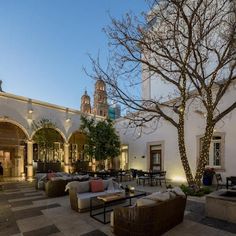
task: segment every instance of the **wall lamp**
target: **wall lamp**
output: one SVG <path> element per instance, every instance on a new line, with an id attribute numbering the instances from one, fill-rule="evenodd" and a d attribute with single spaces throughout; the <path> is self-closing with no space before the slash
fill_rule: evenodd
<path id="1" fill-rule="evenodd" d="M 33 109 L 32 108 L 28 110 L 28 113 L 31 114 L 33 113 Z"/>

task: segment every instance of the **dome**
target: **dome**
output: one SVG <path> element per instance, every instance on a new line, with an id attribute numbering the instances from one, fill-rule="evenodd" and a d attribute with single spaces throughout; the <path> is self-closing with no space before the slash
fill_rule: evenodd
<path id="1" fill-rule="evenodd" d="M 90 99 L 90 96 L 88 95 L 86 89 L 83 96 L 82 94 L 81 100 L 82 99 Z"/>
<path id="2" fill-rule="evenodd" d="M 95 84 L 96 91 L 97 90 L 103 90 L 104 92 L 106 85 L 105 83 L 102 79 L 98 79 Z"/>

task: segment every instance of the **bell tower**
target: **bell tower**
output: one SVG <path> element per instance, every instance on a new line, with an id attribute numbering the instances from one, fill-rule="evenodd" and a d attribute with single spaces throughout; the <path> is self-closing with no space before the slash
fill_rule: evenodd
<path id="1" fill-rule="evenodd" d="M 105 82 L 101 79 L 98 79 L 95 84 L 94 101 L 94 106 L 93 113 L 96 115 L 106 117 L 108 116 L 108 108 L 107 97 L 106 86 Z"/>
<path id="2" fill-rule="evenodd" d="M 81 98 L 81 109 L 80 107 L 81 112 L 90 114 L 91 113 L 91 109 L 90 96 L 88 95 L 86 89 L 84 93 L 84 94 Z"/>

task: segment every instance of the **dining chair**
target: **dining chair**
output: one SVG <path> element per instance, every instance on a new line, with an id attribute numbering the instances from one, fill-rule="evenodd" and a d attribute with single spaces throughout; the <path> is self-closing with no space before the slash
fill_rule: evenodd
<path id="1" fill-rule="evenodd" d="M 158 185 L 158 182 L 161 187 L 162 185 L 162 180 L 165 184 L 165 186 L 167 186 L 166 181 L 166 171 L 160 171 L 159 175 L 155 176 L 154 178 L 156 182 L 156 185 Z"/>
<path id="2" fill-rule="evenodd" d="M 222 177 L 220 173 L 216 173 L 215 175 L 216 179 L 217 187 L 216 185 L 216 190 L 218 190 L 218 189 L 226 186 L 223 182 Z"/>
<path id="3" fill-rule="evenodd" d="M 144 174 L 143 171 L 138 171 L 137 174 L 138 178 L 137 179 L 137 184 L 139 184 L 140 185 L 142 181 L 143 187 L 147 181 L 149 184 L 150 178 L 149 176 Z"/>

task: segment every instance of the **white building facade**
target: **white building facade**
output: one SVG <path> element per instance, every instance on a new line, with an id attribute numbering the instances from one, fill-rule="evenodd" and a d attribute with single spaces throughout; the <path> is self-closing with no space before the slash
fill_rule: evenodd
<path id="1" fill-rule="evenodd" d="M 146 123 L 144 127 L 139 127 L 127 128 L 129 121 L 124 119 L 120 119 L 116 121 L 116 126 L 121 138 L 123 144 L 128 145 L 129 151 L 129 168 L 148 170 L 163 170 L 167 171 L 167 178 L 179 181 L 186 181 L 185 175 L 180 158 L 178 144 L 177 130 L 173 125 L 162 119 L 158 122 L 152 122 Z M 222 173 L 222 177 L 236 175 L 236 160 L 235 156 L 236 150 L 235 144 L 236 136 L 236 110 L 233 111 L 217 123 L 213 135 L 210 149 L 208 166 L 213 168 L 218 172 Z M 201 138 L 205 131 L 205 113 L 204 108 L 194 100 L 188 103 L 186 107 L 185 135 L 185 139 L 189 163 L 193 173 L 195 174 L 201 147 Z M 169 102 L 181 96 L 178 90 L 173 84 L 161 79 L 160 74 L 150 71 L 148 66 L 143 63 L 142 74 L 142 101 L 149 101 Z M 154 44 L 152 49 L 163 55 L 162 48 L 168 48 L 173 55 L 178 55 L 175 50 L 175 44 L 167 37 L 162 39 L 161 35 L 167 35 L 172 25 L 165 22 L 170 22 L 175 21 L 170 13 L 167 17 L 167 21 L 163 20 L 159 22 L 156 18 L 157 15 L 150 13 L 150 21 L 154 20 L 150 29 L 150 39 L 147 32 L 147 40 L 150 45 Z M 169 68 L 176 68 L 174 63 L 160 56 L 160 58 L 147 47 L 143 49 L 144 60 L 155 65 L 155 62 L 159 62 L 157 68 L 164 71 L 166 76 L 174 80 L 179 77 L 175 73 L 169 72 Z M 234 82 L 227 90 L 217 107 L 216 115 L 218 111 L 222 112 L 236 101 L 236 86 Z M 205 64 L 202 65 L 206 75 L 211 74 L 217 65 L 216 57 L 213 53 L 209 53 Z M 209 36 L 216 49 L 220 48 L 222 43 L 221 36 L 224 29 L 224 25 L 220 28 L 215 27 L 213 32 Z M 224 80 L 229 74 L 229 69 L 226 65 L 217 76 L 217 81 Z M 165 110 L 168 116 L 175 120 L 176 113 Z M 171 4 L 165 6 L 165 1 L 159 1 L 161 10 L 164 3 L 163 10 L 167 6 L 171 9 Z M 162 47 L 155 46 L 155 42 L 159 40 L 163 42 Z M 217 3 L 222 3 L 222 1 L 211 2 L 211 6 Z M 231 5 L 224 4 L 224 9 L 228 9 Z M 189 41 L 184 38 L 181 45 Z M 217 16 L 221 16 L 223 9 Z M 207 11 L 212 12 L 209 6 Z M 156 8 L 158 12 L 159 7 L 157 4 Z M 159 19 L 161 19 L 162 14 L 159 14 Z M 182 24 L 180 19 L 178 26 Z M 155 34 L 160 35 L 156 38 L 155 39 Z M 235 1 L 228 1 L 233 4 Z M 190 61 L 195 65 L 194 60 Z M 193 86 L 190 90 L 195 90 Z M 190 5 L 191 1 L 187 1 Z M 233 16 L 231 20 L 235 20 Z M 179 50 L 184 49 L 180 47 Z"/>
<path id="2" fill-rule="evenodd" d="M 128 120 L 122 118 L 116 121 L 116 128 L 120 135 L 122 144 L 128 146 L 129 168 L 132 168 L 142 170 L 163 170 L 167 171 L 167 178 L 172 180 L 181 181 L 186 181 L 185 175 L 180 158 L 178 144 L 177 130 L 173 125 L 162 119 L 158 123 L 153 122 L 147 123 L 142 129 L 142 130 L 136 127 L 128 128 Z M 215 128 L 210 149 L 209 160 L 208 167 L 214 168 L 217 172 L 221 173 L 223 177 L 228 176 L 236 175 L 236 160 L 235 156 L 236 150 L 236 110 L 234 110 L 222 120 L 218 122 Z M 195 174 L 201 147 L 201 137 L 203 136 L 205 128 L 205 119 L 203 109 L 199 105 L 192 103 L 186 115 L 185 130 L 185 139 L 188 158 L 193 174 Z M 229 106 L 234 101 L 236 101 L 236 84 L 233 84 L 225 95 L 220 105 L 221 110 Z M 151 85 L 158 91 L 158 86 L 154 84 Z M 150 97 L 149 93 L 144 96 Z M 150 90 L 146 89 L 145 93 Z"/>

